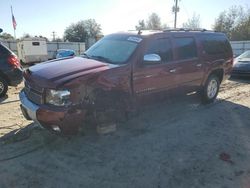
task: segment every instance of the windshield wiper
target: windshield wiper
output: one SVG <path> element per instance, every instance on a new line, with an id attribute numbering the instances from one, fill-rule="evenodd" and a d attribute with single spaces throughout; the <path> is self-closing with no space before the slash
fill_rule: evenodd
<path id="1" fill-rule="evenodd" d="M 94 58 L 92 59 L 103 61 L 107 63 L 112 63 L 112 61 L 108 58 L 101 56 L 89 56 L 89 58 Z"/>

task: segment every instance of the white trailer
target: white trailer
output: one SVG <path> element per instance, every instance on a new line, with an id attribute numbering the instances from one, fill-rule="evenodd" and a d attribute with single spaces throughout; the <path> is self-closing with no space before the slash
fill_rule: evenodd
<path id="1" fill-rule="evenodd" d="M 47 45 L 46 40 L 43 38 L 33 37 L 31 38 L 25 38 L 17 42 L 17 48 L 18 56 L 21 62 L 25 64 L 34 63 L 36 63 L 48 60 Z"/>

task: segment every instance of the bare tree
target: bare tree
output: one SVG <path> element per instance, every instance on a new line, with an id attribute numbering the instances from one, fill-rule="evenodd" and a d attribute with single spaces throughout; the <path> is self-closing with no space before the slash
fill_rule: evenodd
<path id="1" fill-rule="evenodd" d="M 245 8 L 245 9 L 241 6 L 233 6 L 230 8 L 220 13 L 220 14 L 216 20 L 214 26 L 213 25 L 214 30 L 226 33 L 229 38 L 229 39 L 233 40 L 237 39 L 238 40 L 245 40 L 249 33 L 249 25 L 250 27 L 249 21 L 250 15 L 249 10 Z"/>
<path id="2" fill-rule="evenodd" d="M 168 28 L 168 26 L 166 24 L 162 25 L 161 22 L 161 20 L 157 13 L 152 13 L 152 15 L 151 13 L 145 23 L 144 19 L 138 21 L 138 25 L 135 26 L 136 30 L 141 30 L 145 29 L 152 30 L 158 30 L 164 28 Z"/>
<path id="3" fill-rule="evenodd" d="M 197 29 L 201 28 L 200 19 L 200 15 L 196 15 L 195 12 L 192 17 L 193 18 L 187 19 L 189 20 L 185 23 L 183 23 L 183 28 L 193 29 Z"/>
<path id="4" fill-rule="evenodd" d="M 147 21 L 147 29 L 157 30 L 162 28 L 161 21 L 160 17 L 155 13 L 152 13 L 149 17 Z"/>
<path id="5" fill-rule="evenodd" d="M 139 24 L 135 26 L 136 30 L 142 30 L 146 29 L 146 25 L 144 20 L 139 20 L 138 23 Z"/>

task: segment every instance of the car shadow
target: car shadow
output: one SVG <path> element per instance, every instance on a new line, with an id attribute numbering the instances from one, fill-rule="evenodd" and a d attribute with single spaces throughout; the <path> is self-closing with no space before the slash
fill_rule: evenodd
<path id="1" fill-rule="evenodd" d="M 1 100 L 0 101 L 0 105 L 4 105 L 5 104 L 19 102 L 20 100 L 19 99 L 15 100 L 7 101 L 6 102 L 4 101 L 8 98 Z"/>
<path id="2" fill-rule="evenodd" d="M 7 99 L 8 99 L 8 95 L 6 95 L 0 98 L 0 104 Z"/>

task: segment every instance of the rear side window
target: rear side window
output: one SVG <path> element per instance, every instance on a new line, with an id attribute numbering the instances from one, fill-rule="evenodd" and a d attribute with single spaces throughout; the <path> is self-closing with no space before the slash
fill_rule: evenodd
<path id="1" fill-rule="evenodd" d="M 226 37 L 217 35 L 210 35 L 206 36 L 203 36 L 202 39 L 202 44 L 205 52 L 210 55 L 214 55 L 218 54 L 229 53 L 231 52 L 231 47 L 229 42 Z"/>
<path id="2" fill-rule="evenodd" d="M 172 46 L 170 40 L 167 38 L 160 38 L 162 39 L 157 39 L 153 41 L 152 42 L 149 47 L 146 53 L 147 54 L 157 54 L 161 57 L 162 63 L 166 63 L 167 62 L 172 61 L 173 57 L 172 50 Z"/>
<path id="3" fill-rule="evenodd" d="M 175 44 L 176 44 L 177 56 L 178 54 L 177 59 L 179 60 L 183 60 L 197 57 L 197 50 L 194 38 L 190 37 L 181 37 L 179 38 L 174 38 Z"/>

